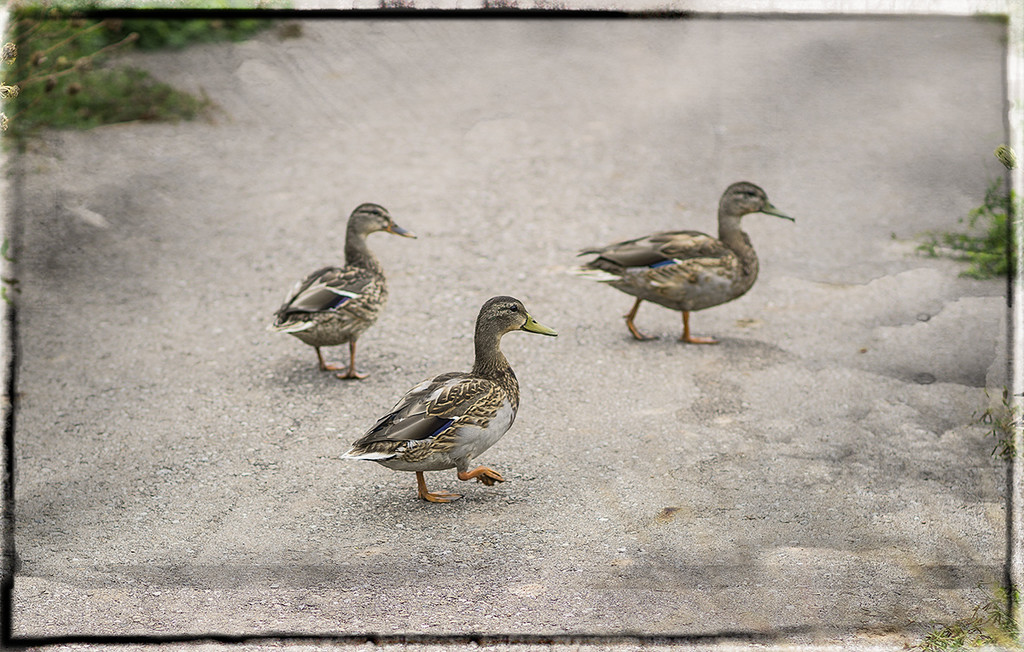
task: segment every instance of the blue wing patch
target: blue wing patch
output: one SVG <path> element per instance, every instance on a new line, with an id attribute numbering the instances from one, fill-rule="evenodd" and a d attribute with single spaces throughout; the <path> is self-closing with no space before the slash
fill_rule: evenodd
<path id="1" fill-rule="evenodd" d="M 347 302 L 353 297 L 349 296 L 343 295 L 338 294 L 336 299 L 331 302 L 325 306 L 325 309 L 330 310 L 335 309 L 339 307 Z"/>
<path id="2" fill-rule="evenodd" d="M 443 421 L 442 425 L 433 432 L 428 438 L 432 438 L 438 435 L 449 427 L 454 421 L 454 419 L 448 419 Z"/>

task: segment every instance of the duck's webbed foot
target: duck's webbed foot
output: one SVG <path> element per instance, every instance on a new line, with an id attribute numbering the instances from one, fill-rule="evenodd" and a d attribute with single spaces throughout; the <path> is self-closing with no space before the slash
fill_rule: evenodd
<path id="1" fill-rule="evenodd" d="M 491 486 L 498 482 L 503 482 L 505 481 L 501 474 L 494 470 L 484 466 L 481 466 L 469 471 L 458 471 L 458 479 L 465 481 L 476 478 L 475 479 L 487 486 Z"/>
<path id="2" fill-rule="evenodd" d="M 690 335 L 685 335 L 678 338 L 682 342 L 696 344 L 718 344 L 720 341 L 712 337 L 702 337 Z"/>
<path id="3" fill-rule="evenodd" d="M 427 489 L 423 472 L 416 472 L 418 491 L 418 497 L 429 502 L 447 503 L 460 499 L 463 495 L 444 491 L 431 492 Z"/>
<path id="4" fill-rule="evenodd" d="M 444 503 L 454 502 L 455 501 L 462 498 L 462 495 L 445 491 L 428 492 L 421 492 L 418 494 L 420 498 L 429 502 Z"/>
<path id="5" fill-rule="evenodd" d="M 634 338 L 639 341 L 648 341 L 657 339 L 657 336 L 648 335 L 638 330 L 632 320 L 627 319 L 627 327 Z"/>
<path id="6" fill-rule="evenodd" d="M 682 311 L 683 327 L 683 332 L 679 340 L 683 342 L 694 344 L 717 344 L 720 342 L 712 337 L 701 337 L 692 335 L 690 331 L 689 322 L 689 311 Z"/>
<path id="7" fill-rule="evenodd" d="M 356 372 L 355 353 L 356 355 L 356 344 L 355 340 L 349 341 L 350 357 L 350 361 L 347 369 L 338 367 L 337 370 L 345 370 L 346 373 L 342 374 L 336 374 L 336 377 L 343 380 L 361 380 L 367 377 L 369 374 Z"/>
<path id="8" fill-rule="evenodd" d="M 366 378 L 370 374 L 366 373 L 358 373 L 355 369 L 351 368 L 347 368 L 346 373 L 342 374 L 336 374 L 336 377 L 343 380 L 361 380 Z M 339 367 L 335 369 L 346 369 Z"/>
<path id="9" fill-rule="evenodd" d="M 326 362 L 321 351 L 320 347 L 314 347 L 318 360 L 319 369 L 323 371 L 342 371 L 346 369 L 346 367 L 330 364 Z"/>

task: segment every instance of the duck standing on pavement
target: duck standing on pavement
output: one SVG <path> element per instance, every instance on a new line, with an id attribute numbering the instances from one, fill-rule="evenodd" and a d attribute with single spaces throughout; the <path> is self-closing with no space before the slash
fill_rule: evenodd
<path id="1" fill-rule="evenodd" d="M 502 335 L 517 330 L 553 336 L 558 335 L 555 331 L 536 322 L 519 300 L 508 296 L 496 296 L 484 303 L 477 317 L 474 340 L 475 359 L 472 371 L 444 373 L 413 387 L 353 445 L 343 458 L 375 461 L 390 469 L 416 472 L 419 497 L 430 502 L 449 502 L 459 499 L 461 495 L 444 491 L 430 492 L 425 483 L 424 472 L 456 468 L 458 478 L 463 481 L 475 479 L 488 486 L 505 480 L 499 472 L 485 466 L 469 469 L 469 462 L 497 442 L 511 427 L 518 409 L 520 396 L 517 378 L 500 348 Z"/>
<path id="2" fill-rule="evenodd" d="M 645 300 L 682 312 L 683 330 L 680 340 L 684 342 L 711 344 L 718 343 L 714 338 L 693 336 L 690 331 L 689 313 L 721 304 L 740 297 L 752 287 L 758 274 L 758 259 L 749 237 L 741 228 L 741 218 L 746 214 L 758 212 L 796 221 L 774 207 L 760 187 L 748 182 L 738 182 L 729 186 L 720 199 L 718 215 L 719 235 L 718 239 L 696 231 L 664 231 L 602 247 L 586 249 L 578 255 L 597 255 L 594 259 L 576 268 L 576 273 L 607 284 L 637 298 L 633 306 L 625 316 L 627 328 L 636 340 L 654 339 L 639 331 L 633 323 L 640 305 Z"/>
<path id="3" fill-rule="evenodd" d="M 357 207 L 349 217 L 347 225 L 344 267 L 324 267 L 310 274 L 294 286 L 277 312 L 275 321 L 268 327 L 270 331 L 287 333 L 315 348 L 320 370 L 340 371 L 345 368 L 326 364 L 320 347 L 349 343 L 349 364 L 344 374 L 335 374 L 342 379 L 361 379 L 367 376 L 356 371 L 356 343 L 360 335 L 376 321 L 388 295 L 385 275 L 381 264 L 368 247 L 366 241 L 368 234 L 380 231 L 411 238 L 417 237 L 395 223 L 386 209 L 374 203 L 364 203 Z"/>

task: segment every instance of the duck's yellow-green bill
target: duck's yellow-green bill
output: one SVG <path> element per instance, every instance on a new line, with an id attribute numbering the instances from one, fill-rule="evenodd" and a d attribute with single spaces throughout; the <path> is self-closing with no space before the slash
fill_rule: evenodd
<path id="1" fill-rule="evenodd" d="M 401 236 L 415 239 L 417 236 L 413 233 L 403 228 L 396 224 L 392 223 L 387 230 L 390 233 Z"/>
<path id="2" fill-rule="evenodd" d="M 778 217 L 796 222 L 794 218 L 782 212 L 778 209 L 774 207 L 771 203 L 766 203 L 760 212 Z"/>
<path id="3" fill-rule="evenodd" d="M 552 336 L 557 336 L 557 332 L 554 330 L 541 324 L 534 320 L 532 316 L 528 315 L 526 323 L 522 326 L 522 330 L 530 332 Z"/>

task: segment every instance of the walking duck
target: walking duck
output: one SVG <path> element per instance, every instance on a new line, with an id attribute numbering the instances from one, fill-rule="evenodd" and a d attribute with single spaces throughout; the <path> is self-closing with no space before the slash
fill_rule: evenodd
<path id="1" fill-rule="evenodd" d="M 517 378 L 500 348 L 500 340 L 505 333 L 518 330 L 552 336 L 558 335 L 555 331 L 536 322 L 519 300 L 508 296 L 496 296 L 484 303 L 477 318 L 474 337 L 475 359 L 472 371 L 444 373 L 415 386 L 342 456 L 346 459 L 371 460 L 391 469 L 416 472 L 419 498 L 432 502 L 450 502 L 461 498 L 460 494 L 443 491 L 432 492 L 427 489 L 423 472 L 457 468 L 457 478 L 464 481 L 475 479 L 488 486 L 505 480 L 499 472 L 485 466 L 469 469 L 469 462 L 497 442 L 511 427 L 517 412 L 520 396 Z"/>
<path id="2" fill-rule="evenodd" d="M 361 379 L 367 376 L 356 371 L 356 343 L 360 335 L 376 321 L 388 295 L 384 272 L 378 260 L 368 248 L 366 240 L 369 234 L 380 231 L 411 238 L 417 237 L 395 223 L 386 209 L 374 203 L 363 203 L 350 214 L 347 226 L 344 267 L 324 267 L 310 274 L 294 286 L 277 312 L 275 321 L 269 326 L 269 330 L 291 334 L 303 342 L 315 348 L 320 370 L 340 371 L 345 368 L 326 364 L 320 347 L 349 343 L 349 364 L 344 374 L 335 374 L 342 379 Z"/>
<path id="3" fill-rule="evenodd" d="M 638 310 L 644 299 L 682 313 L 683 331 L 679 341 L 690 343 L 717 344 L 715 338 L 693 336 L 690 331 L 689 313 L 721 304 L 740 297 L 752 287 L 758 274 L 758 258 L 748 235 L 741 230 L 741 218 L 746 214 L 759 212 L 795 221 L 772 205 L 761 188 L 747 181 L 729 185 L 720 199 L 718 217 L 719 239 L 696 231 L 665 231 L 602 247 L 583 250 L 579 255 L 597 255 L 594 259 L 574 269 L 576 273 L 607 284 L 637 298 L 631 309 L 625 316 L 626 326 L 636 340 L 654 339 L 640 332 L 634 322 Z"/>

